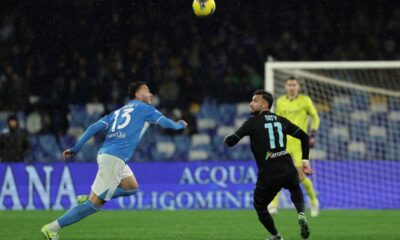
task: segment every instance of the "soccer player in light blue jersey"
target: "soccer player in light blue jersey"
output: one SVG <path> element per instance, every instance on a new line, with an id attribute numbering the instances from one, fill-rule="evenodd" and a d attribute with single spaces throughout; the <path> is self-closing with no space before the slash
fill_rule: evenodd
<path id="1" fill-rule="evenodd" d="M 131 83 L 129 90 L 129 95 L 131 99 L 126 105 L 105 116 L 87 128 L 74 147 L 63 151 L 63 158 L 66 159 L 71 157 L 76 154 L 89 139 L 97 133 L 104 131 L 108 132 L 104 142 L 99 151 L 97 156 L 98 170 L 96 177 L 92 185 L 90 194 L 87 201 L 74 207 L 56 220 L 43 226 L 41 231 L 45 238 L 49 240 L 54 240 L 58 239 L 58 231 L 62 228 L 70 225 L 98 211 L 109 200 L 117 197 L 133 195 L 138 191 L 139 186 L 135 177 L 127 162 L 132 156 L 143 134 L 150 124 L 157 124 L 164 128 L 179 130 L 187 127 L 187 123 L 183 120 L 175 122 L 167 118 L 154 107 L 151 104 L 153 96 L 146 83 L 142 82 Z"/>

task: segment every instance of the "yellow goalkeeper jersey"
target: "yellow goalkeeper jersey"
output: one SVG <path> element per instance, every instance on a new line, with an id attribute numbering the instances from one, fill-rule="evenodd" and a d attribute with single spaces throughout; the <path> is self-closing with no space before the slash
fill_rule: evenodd
<path id="1" fill-rule="evenodd" d="M 276 103 L 276 114 L 277 114 L 286 118 L 296 125 L 300 127 L 303 131 L 308 132 L 308 128 L 309 118 L 310 116 L 312 118 L 312 122 L 311 129 L 317 131 L 319 126 L 320 120 L 317 111 L 310 97 L 309 97 L 300 93 L 297 97 L 291 100 L 285 95 L 279 97 Z"/>

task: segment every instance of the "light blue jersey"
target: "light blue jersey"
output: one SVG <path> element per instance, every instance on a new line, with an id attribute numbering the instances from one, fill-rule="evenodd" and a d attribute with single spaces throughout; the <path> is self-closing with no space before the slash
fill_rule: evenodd
<path id="1" fill-rule="evenodd" d="M 122 159 L 126 162 L 130 159 L 138 144 L 142 135 L 143 135 L 149 126 L 149 122 L 155 124 L 164 116 L 152 106 L 141 101 L 133 100 L 123 107 L 103 117 L 100 121 L 107 125 L 107 134 L 105 138 L 105 141 L 99 151 L 99 154 L 105 153 L 116 156 Z"/>
<path id="2" fill-rule="evenodd" d="M 95 134 L 100 131 L 108 130 L 104 142 L 99 150 L 99 154 L 104 153 L 115 156 L 127 162 L 132 156 L 142 136 L 149 126 L 151 124 L 158 124 L 165 128 L 180 129 L 184 128 L 184 124 L 174 122 L 166 117 L 153 106 L 137 100 L 132 100 L 123 107 L 105 116 L 87 129 L 78 142 L 71 150 L 75 153 L 79 151 L 86 141 Z"/>

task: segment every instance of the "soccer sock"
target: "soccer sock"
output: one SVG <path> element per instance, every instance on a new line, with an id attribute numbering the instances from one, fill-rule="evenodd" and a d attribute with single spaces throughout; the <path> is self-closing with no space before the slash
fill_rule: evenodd
<path id="1" fill-rule="evenodd" d="M 278 234 L 278 232 L 276 228 L 273 220 L 271 215 L 269 214 L 268 210 L 260 211 L 256 210 L 259 220 L 268 231 L 274 236 Z"/>
<path id="2" fill-rule="evenodd" d="M 291 189 L 290 188 L 290 192 L 291 200 L 295 206 L 298 213 L 304 212 L 305 211 L 305 207 L 303 193 L 300 187 L 300 186 L 295 187 L 297 188 Z"/>
<path id="3" fill-rule="evenodd" d="M 97 206 L 90 201 L 88 201 L 80 205 L 78 205 L 71 209 L 59 218 L 57 220 L 61 228 L 68 226 L 74 223 L 79 221 L 84 218 L 100 210 L 100 207 Z"/>
<path id="4" fill-rule="evenodd" d="M 277 193 L 277 194 L 272 201 L 271 200 L 270 206 L 277 208 L 278 206 L 278 204 L 280 192 Z"/>
<path id="5" fill-rule="evenodd" d="M 50 231 L 56 232 L 61 228 L 57 220 L 54 221 L 48 224 L 48 226 Z"/>
<path id="6" fill-rule="evenodd" d="M 116 198 L 122 196 L 128 196 L 136 194 L 138 192 L 138 188 L 134 189 L 125 189 L 118 187 L 117 187 L 113 194 L 112 198 Z"/>
<path id="7" fill-rule="evenodd" d="M 313 185 L 312 181 L 308 178 L 305 178 L 302 182 L 303 185 L 310 199 L 311 203 L 315 203 L 316 199 L 316 195 Z"/>

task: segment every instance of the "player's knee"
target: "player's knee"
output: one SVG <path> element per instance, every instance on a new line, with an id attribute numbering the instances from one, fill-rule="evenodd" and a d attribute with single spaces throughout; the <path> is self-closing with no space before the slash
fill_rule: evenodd
<path id="1" fill-rule="evenodd" d="M 268 206 L 264 204 L 259 203 L 258 204 L 255 200 L 253 204 L 254 209 L 258 212 L 262 212 L 267 210 Z"/>
<path id="2" fill-rule="evenodd" d="M 119 186 L 120 187 L 124 189 L 138 189 L 139 187 L 139 185 L 135 178 L 132 176 L 128 176 L 130 177 L 127 177 L 121 180 Z"/>

